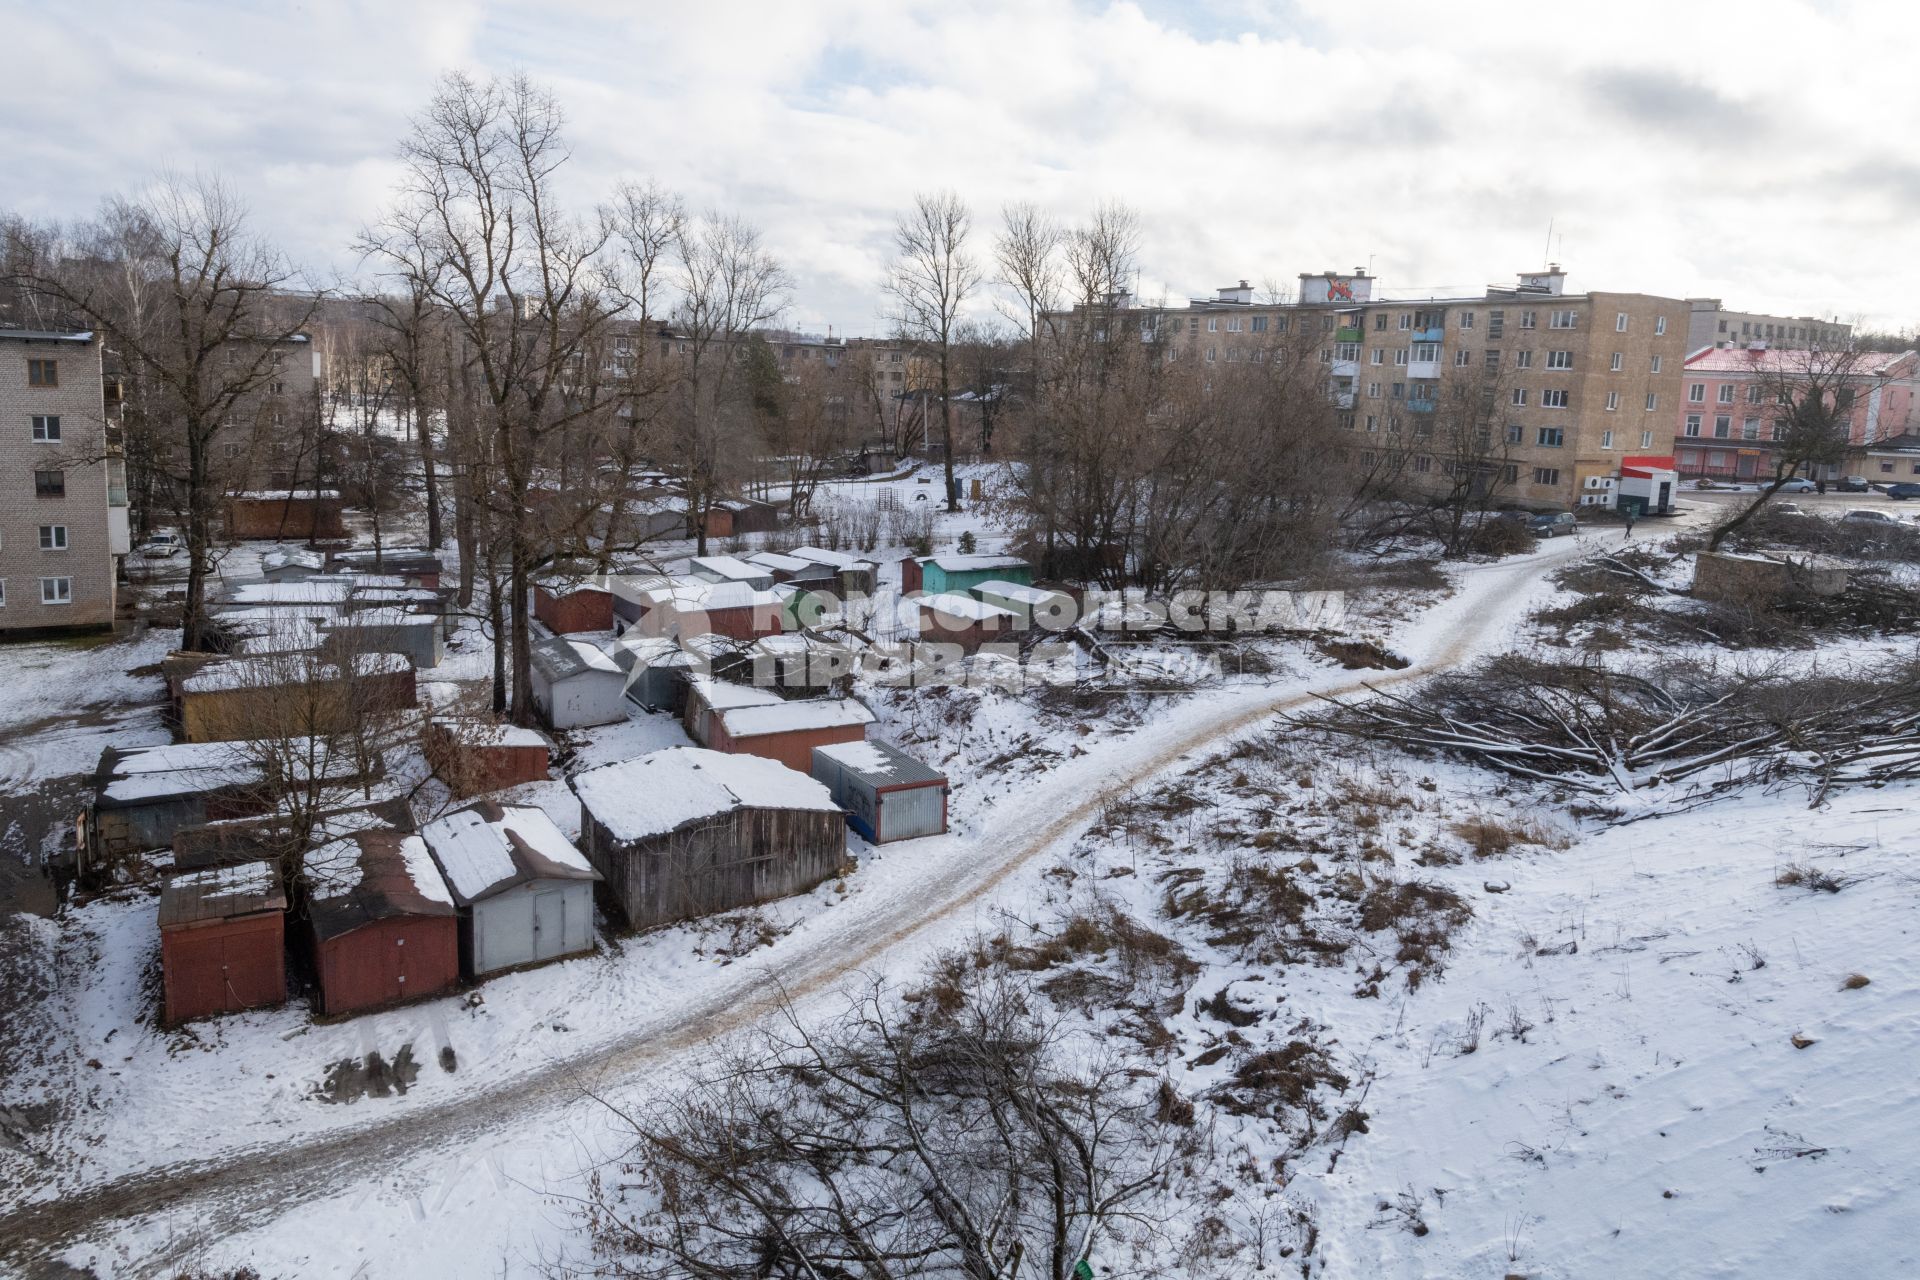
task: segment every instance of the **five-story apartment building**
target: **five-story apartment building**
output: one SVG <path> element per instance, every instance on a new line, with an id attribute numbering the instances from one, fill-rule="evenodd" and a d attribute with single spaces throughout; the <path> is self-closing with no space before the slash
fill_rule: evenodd
<path id="1" fill-rule="evenodd" d="M 117 570 L 129 540 L 124 463 L 108 413 L 101 344 L 93 332 L 0 329 L 0 634 L 106 627 L 115 619 Z"/>

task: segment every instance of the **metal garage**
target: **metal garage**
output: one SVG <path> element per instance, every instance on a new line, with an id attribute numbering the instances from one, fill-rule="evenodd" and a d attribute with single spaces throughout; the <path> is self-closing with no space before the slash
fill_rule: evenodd
<path id="1" fill-rule="evenodd" d="M 463 970 L 471 977 L 588 951 L 594 944 L 592 882 L 601 877 L 541 809 L 481 801 L 424 825 L 421 833 L 461 912 L 460 949 Z"/>

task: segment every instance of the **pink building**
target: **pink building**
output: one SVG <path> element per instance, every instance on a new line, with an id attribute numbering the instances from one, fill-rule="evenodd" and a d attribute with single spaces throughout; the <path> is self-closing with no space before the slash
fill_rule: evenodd
<path id="1" fill-rule="evenodd" d="M 1771 476 L 1776 429 L 1773 398 L 1768 391 L 1783 373 L 1790 375 L 1833 358 L 1832 353 L 1775 349 L 1758 342 L 1750 345 L 1706 348 L 1688 358 L 1682 372 L 1681 407 L 1675 442 L 1676 467 L 1681 477 L 1743 480 Z M 1920 377 L 1920 355 L 1910 351 L 1895 354 L 1863 353 L 1848 375 L 1849 441 L 1858 450 L 1906 432 L 1915 405 L 1916 380 Z M 1823 466 L 1816 478 L 1836 478 L 1847 464 L 1836 463 Z"/>

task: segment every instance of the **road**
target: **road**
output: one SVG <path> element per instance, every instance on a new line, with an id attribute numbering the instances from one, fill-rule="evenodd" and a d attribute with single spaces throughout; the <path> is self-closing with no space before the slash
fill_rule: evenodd
<path id="1" fill-rule="evenodd" d="M 487 1085 L 461 1097 L 330 1133 L 168 1163 L 0 1212 L 0 1262 L 30 1266 L 85 1240 L 104 1240 L 130 1221 L 165 1214 L 173 1226 L 163 1254 L 142 1259 L 142 1269 L 158 1275 L 212 1241 L 260 1227 L 288 1208 L 360 1185 L 399 1178 L 433 1152 L 580 1101 L 584 1089 L 623 1080 L 692 1052 L 775 1011 L 783 997 L 798 1001 L 826 992 L 865 972 L 910 970 L 914 946 L 988 897 L 1018 870 L 1077 839 L 1114 799 L 1180 766 L 1188 757 L 1325 695 L 1416 681 L 1498 646 L 1541 576 L 1588 551 L 1620 542 L 1612 530 L 1552 541 L 1522 558 L 1465 568 L 1457 592 L 1428 611 L 1407 669 L 1391 672 L 1326 672 L 1312 680 L 1212 711 L 1168 717 L 1151 748 L 1128 749 L 1124 760 L 1103 759 L 1099 749 L 996 808 L 996 831 L 1031 832 L 1023 841 L 974 842 L 963 857 L 948 857 L 911 895 L 854 905 L 833 927 L 783 940 L 767 953 L 767 965 L 729 970 L 739 977 L 630 1030 L 616 1041 L 585 1054 Z"/>

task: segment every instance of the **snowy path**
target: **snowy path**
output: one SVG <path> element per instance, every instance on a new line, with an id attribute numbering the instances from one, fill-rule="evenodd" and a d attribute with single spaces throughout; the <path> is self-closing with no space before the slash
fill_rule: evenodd
<path id="1" fill-rule="evenodd" d="M 1398 673 L 1325 671 L 1286 687 L 1233 690 L 1197 697 L 1169 711 L 1159 726 L 1059 765 L 997 808 L 997 830 L 1027 835 L 1001 844 L 952 837 L 932 842 L 915 873 L 811 920 L 758 955 L 759 963 L 722 970 L 712 982 L 599 1046 L 441 1102 L 400 1103 L 380 1118 L 309 1136 L 166 1162 L 0 1213 L 0 1261 L 19 1262 L 66 1252 L 84 1240 L 107 1248 L 68 1256 L 119 1257 L 124 1273 L 137 1274 L 197 1255 L 212 1243 L 254 1231 L 305 1203 L 371 1186 L 421 1219 L 431 1169 L 441 1163 L 463 1171 L 477 1162 L 471 1152 L 502 1133 L 535 1129 L 548 1141 L 568 1142 L 567 1108 L 581 1105 L 587 1092 L 617 1088 L 770 1013 L 784 994 L 798 1001 L 830 993 L 859 973 L 908 971 L 925 951 L 989 921 L 992 900 L 1012 875 L 1077 837 L 1112 799 L 1231 736 L 1323 695 L 1401 683 L 1449 668 L 1501 643 L 1554 568 L 1619 537 L 1611 532 L 1553 542 L 1524 557 L 1464 569 L 1456 593 L 1421 616 L 1395 644 L 1414 664 Z M 502 1192 L 510 1181 L 494 1165 L 493 1185 Z M 358 1195 L 350 1212 L 362 1211 L 371 1190 Z"/>

